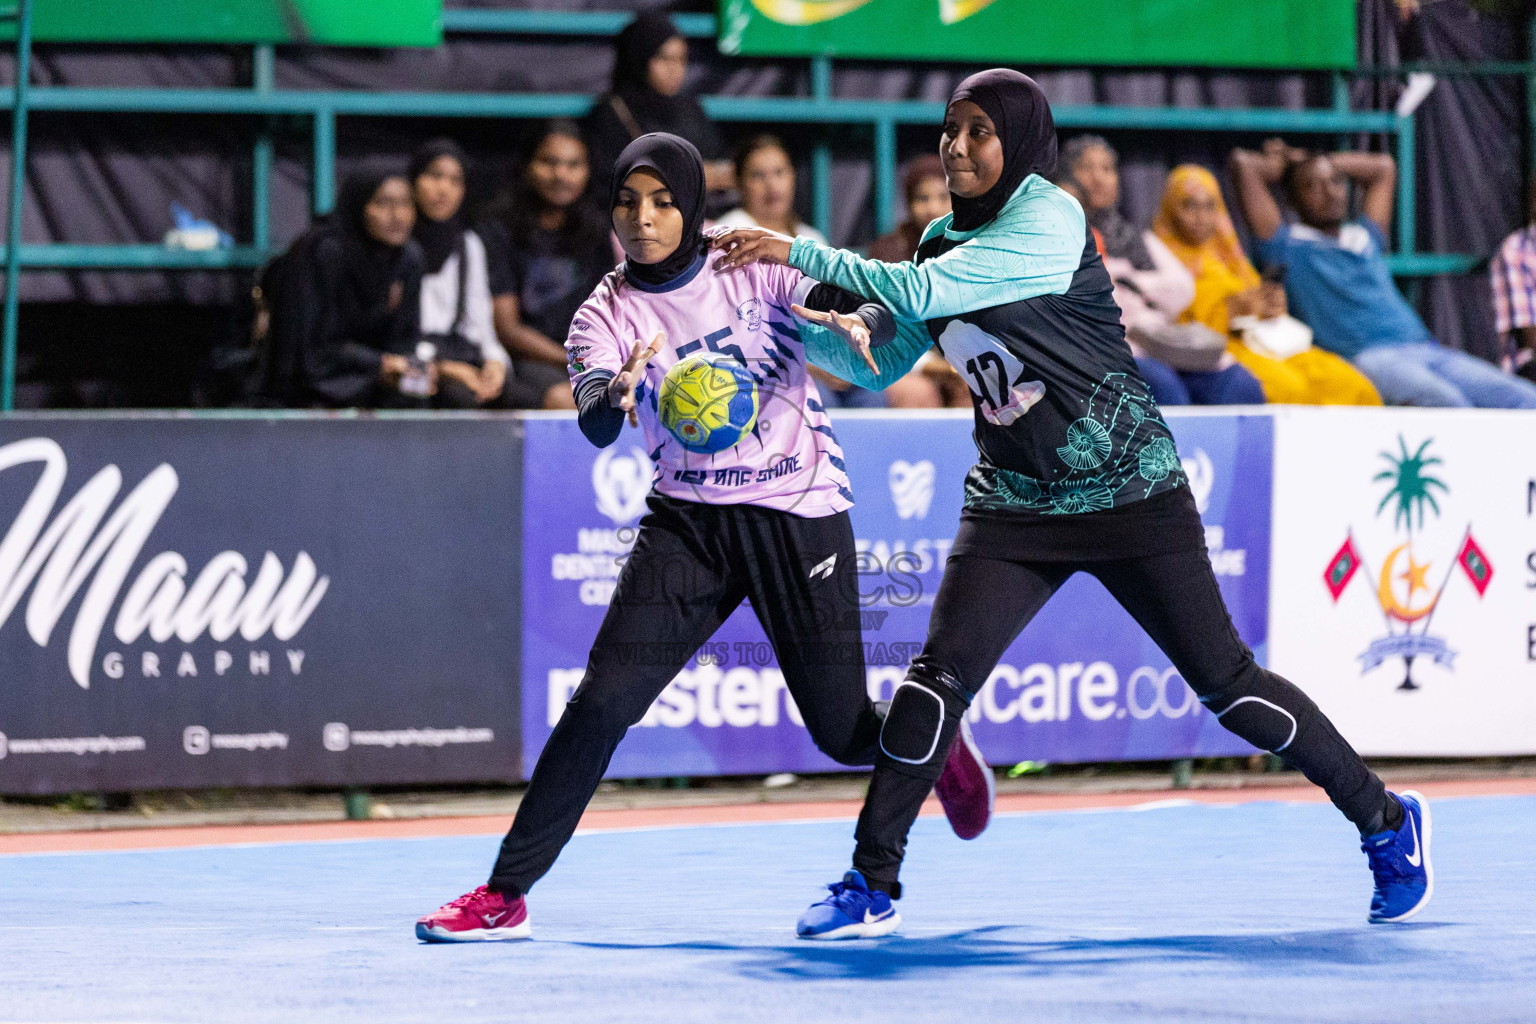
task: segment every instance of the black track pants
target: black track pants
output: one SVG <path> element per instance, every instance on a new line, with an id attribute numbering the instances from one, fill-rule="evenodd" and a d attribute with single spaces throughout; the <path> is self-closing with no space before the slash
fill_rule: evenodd
<path id="1" fill-rule="evenodd" d="M 713 506 L 653 495 L 590 655 L 585 674 L 543 750 L 511 828 L 502 845 L 489 884 L 501 892 L 523 893 L 547 872 L 574 831 L 620 740 L 688 661 L 744 599 L 749 600 L 773 646 L 788 689 L 819 749 L 844 765 L 871 765 L 881 724 L 867 695 L 859 614 L 854 537 L 847 512 L 815 519 L 749 505 Z"/>
<path id="2" fill-rule="evenodd" d="M 1033 562 L 1018 559 L 1019 539 L 1008 522 L 997 519 L 964 520 L 936 597 L 925 647 L 906 677 L 943 697 L 946 714 L 933 759 L 916 765 L 881 752 L 857 828 L 854 865 L 866 878 L 889 889 L 895 884 L 911 825 L 937 777 L 964 708 L 984 684 L 1003 653 L 1058 588 L 1077 570 L 1093 574 L 1156 642 L 1208 709 L 1230 730 L 1259 747 L 1274 752 L 1324 790 L 1335 805 L 1363 831 L 1379 821 L 1385 802 L 1384 786 L 1304 692 L 1258 665 L 1232 624 L 1211 568 L 1192 500 L 1179 496 L 1158 503 L 1160 536 L 1147 538 L 1146 548 L 1168 547 L 1166 526 L 1171 509 L 1180 535 L 1193 539 L 1181 549 L 1128 558 Z"/>

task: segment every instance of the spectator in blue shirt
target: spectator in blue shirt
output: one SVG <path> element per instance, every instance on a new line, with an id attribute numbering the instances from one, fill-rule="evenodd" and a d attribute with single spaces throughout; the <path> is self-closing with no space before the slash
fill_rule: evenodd
<path id="1" fill-rule="evenodd" d="M 1536 408 L 1536 384 L 1502 373 L 1497 367 L 1466 353 L 1440 345 L 1394 286 L 1384 255 L 1393 202 L 1397 167 L 1389 155 L 1362 153 L 1309 153 L 1271 139 L 1261 152 L 1234 150 L 1230 166 L 1243 213 L 1257 241 L 1259 263 L 1285 267 L 1289 308 L 1312 327 L 1315 344 L 1348 359 L 1369 378 L 1388 404 L 1449 407 Z M 1299 221 L 1285 222 L 1270 189 L 1281 182 Z M 1348 219 L 1348 182 L 1363 190 L 1360 218 Z"/>

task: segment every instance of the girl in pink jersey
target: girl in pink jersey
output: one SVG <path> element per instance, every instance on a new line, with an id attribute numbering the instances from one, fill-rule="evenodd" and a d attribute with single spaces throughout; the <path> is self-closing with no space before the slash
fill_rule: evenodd
<path id="1" fill-rule="evenodd" d="M 566 343 L 581 430 L 599 448 L 614 443 L 626 417 L 640 426 L 655 468 L 653 493 L 591 653 L 585 675 L 546 744 L 488 882 L 417 922 L 417 937 L 429 942 L 526 938 L 530 933 L 524 894 L 552 865 L 577 825 L 621 738 L 738 605 L 748 599 L 774 648 L 786 683 L 818 748 L 843 765 L 871 765 L 878 749 L 881 717 L 866 691 L 853 530 L 846 511 L 854 502 L 839 447 L 806 362 L 853 348 L 875 373 L 897 325 L 886 309 L 782 266 L 755 265 L 733 275 L 704 272 L 711 248 L 703 232 L 704 166 L 693 145 L 660 132 L 635 139 L 616 164 L 609 209 L 627 261 L 604 279 L 574 317 Z M 759 415 L 755 429 L 733 448 L 708 457 L 689 452 L 658 422 L 657 396 L 666 368 L 696 352 L 724 353 L 746 367 L 759 384 Z M 984 827 L 991 810 L 990 773 L 971 744 L 956 741 L 950 751 L 945 807 L 957 832 L 970 839 Z M 875 927 L 893 930 L 900 920 L 888 900 Z M 826 327 L 796 318 L 808 308 L 826 314 Z"/>

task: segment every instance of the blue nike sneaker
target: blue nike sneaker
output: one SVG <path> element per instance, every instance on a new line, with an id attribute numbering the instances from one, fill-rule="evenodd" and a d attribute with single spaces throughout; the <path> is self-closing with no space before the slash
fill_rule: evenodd
<path id="1" fill-rule="evenodd" d="M 1404 819 L 1397 831 L 1385 831 L 1362 838 L 1362 849 L 1367 855 L 1374 877 L 1374 892 L 1370 906 L 1369 921 L 1373 923 L 1399 922 L 1410 918 L 1426 905 L 1432 895 L 1434 878 L 1430 855 L 1431 817 L 1425 798 L 1414 790 L 1394 795 L 1403 809 Z"/>
<path id="2" fill-rule="evenodd" d="M 797 934 L 800 939 L 831 940 L 880 937 L 893 932 L 902 921 L 886 892 L 869 889 L 861 873 L 850 869 L 840 882 L 827 886 L 830 892 L 828 897 L 810 907 L 797 921 Z"/>

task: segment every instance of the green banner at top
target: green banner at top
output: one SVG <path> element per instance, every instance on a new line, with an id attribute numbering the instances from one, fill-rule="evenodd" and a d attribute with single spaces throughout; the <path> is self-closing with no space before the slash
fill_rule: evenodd
<path id="1" fill-rule="evenodd" d="M 36 42 L 125 43 L 213 43 L 217 44 L 294 43 L 345 46 L 434 46 L 442 42 L 441 17 L 442 0 L 34 0 L 32 7 L 32 36 Z M 0 39 L 16 39 L 15 20 L 0 25 Z"/>
<path id="2" fill-rule="evenodd" d="M 1198 66 L 1291 69 L 1349 69 L 1355 65 L 1355 0 L 720 0 L 719 49 L 725 54 L 759 56 L 818 56 L 1035 65 Z"/>

